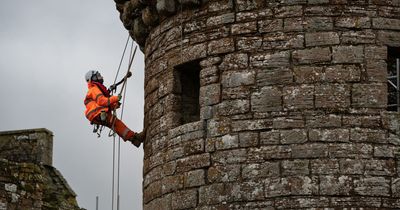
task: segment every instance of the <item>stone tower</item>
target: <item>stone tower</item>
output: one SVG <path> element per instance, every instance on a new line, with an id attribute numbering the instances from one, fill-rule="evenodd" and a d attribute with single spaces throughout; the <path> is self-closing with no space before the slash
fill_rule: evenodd
<path id="1" fill-rule="evenodd" d="M 76 199 L 76 195 L 60 172 L 56 168 L 52 166 L 53 152 L 53 133 L 44 128 L 33 129 L 6 131 L 0 131 L 0 210 L 85 210 L 78 206 Z"/>
<path id="2" fill-rule="evenodd" d="M 400 0 L 129 0 L 115 0 L 122 22 L 145 54 L 145 116 L 144 125 L 148 135 L 145 144 L 143 195 L 143 205 L 145 210 L 192 209 L 200 210 L 219 209 L 400 209 L 400 161 L 397 113 L 387 111 L 388 97 L 388 68 L 392 66 L 393 57 L 400 57 Z"/>

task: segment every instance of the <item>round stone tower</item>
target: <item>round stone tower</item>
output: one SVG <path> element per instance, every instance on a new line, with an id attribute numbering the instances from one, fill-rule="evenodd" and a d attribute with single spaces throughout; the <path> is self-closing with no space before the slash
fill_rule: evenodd
<path id="1" fill-rule="evenodd" d="M 148 135 L 144 145 L 143 204 L 145 210 L 194 209 L 198 210 L 223 209 L 400 209 L 400 161 L 397 114 L 386 110 L 391 100 L 387 79 L 392 73 L 395 58 L 400 56 L 400 0 L 129 0 L 115 0 L 122 22 L 145 54 L 145 127 Z"/>

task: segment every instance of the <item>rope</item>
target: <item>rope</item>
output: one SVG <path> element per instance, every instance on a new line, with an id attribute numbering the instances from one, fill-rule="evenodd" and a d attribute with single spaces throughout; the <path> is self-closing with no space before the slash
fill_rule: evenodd
<path id="1" fill-rule="evenodd" d="M 113 140 L 113 164 L 112 197 L 112 210 L 114 210 L 114 201 L 116 196 L 117 198 L 117 210 L 119 210 L 119 201 L 120 173 L 120 159 L 121 137 L 118 138 L 117 163 L 117 173 L 115 173 L 115 154 L 116 142 L 115 127 L 116 116 L 117 118 L 116 110 L 113 110 L 113 117 L 112 124 L 109 135 L 109 137 L 112 131 L 113 133 L 112 132 Z M 121 110 L 121 114 L 120 119 L 122 120 L 123 116 L 124 108 L 126 97 L 126 91 L 127 89 L 125 88 L 127 83 L 128 74 L 130 71 L 137 48 L 137 46 L 136 46 L 134 51 L 132 54 L 133 44 L 134 42 L 132 41 L 130 52 L 129 64 L 128 69 L 123 81 L 123 85 L 119 94 L 120 95 L 121 95 L 123 91 L 123 97 Z M 124 49 L 123 55 L 121 59 L 117 73 L 114 81 L 114 85 L 116 84 L 116 80 L 118 76 L 120 69 L 122 61 L 125 55 L 125 53 L 129 39 L 128 35 L 128 39 Z M 115 188 L 115 182 L 117 176 L 117 182 L 116 191 Z"/>

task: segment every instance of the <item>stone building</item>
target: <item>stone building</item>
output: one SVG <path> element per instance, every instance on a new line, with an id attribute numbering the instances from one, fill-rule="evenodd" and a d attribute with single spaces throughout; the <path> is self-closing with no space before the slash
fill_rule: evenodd
<path id="1" fill-rule="evenodd" d="M 400 57 L 400 0 L 115 0 L 123 25 L 140 46 L 145 55 L 145 116 L 144 125 L 147 132 L 144 161 L 143 204 L 145 210 L 192 209 L 201 210 L 220 209 L 400 209 L 400 178 L 398 113 L 387 110 L 389 96 L 387 78 L 396 57 Z"/>
<path id="2" fill-rule="evenodd" d="M 52 166 L 52 162 L 53 136 L 52 132 L 46 129 L 32 129 L 28 130 L 8 131 L 0 132 L 0 210 L 82 210 L 78 206 L 76 200 L 76 195 L 58 170 Z"/>

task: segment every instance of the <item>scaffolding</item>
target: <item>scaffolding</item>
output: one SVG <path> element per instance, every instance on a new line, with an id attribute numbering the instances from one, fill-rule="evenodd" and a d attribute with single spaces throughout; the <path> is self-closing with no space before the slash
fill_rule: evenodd
<path id="1" fill-rule="evenodd" d="M 394 68 L 390 65 L 388 66 L 389 70 L 387 81 L 388 81 L 388 110 L 393 111 L 395 111 L 399 112 L 400 110 L 400 92 L 399 87 L 400 89 L 400 58 L 396 58 L 396 63 L 395 61 L 394 69 L 391 68 Z"/>

